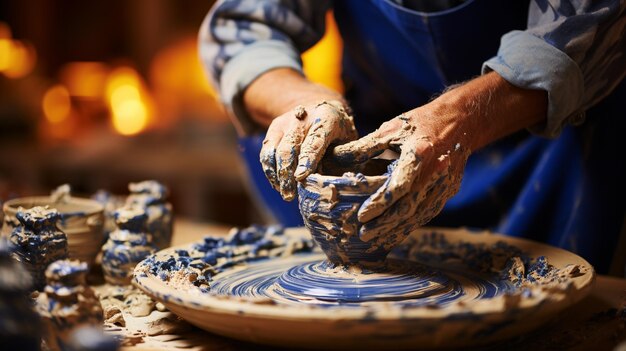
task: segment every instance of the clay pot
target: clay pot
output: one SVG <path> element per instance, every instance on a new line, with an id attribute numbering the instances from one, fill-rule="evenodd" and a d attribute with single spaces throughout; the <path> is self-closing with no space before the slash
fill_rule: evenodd
<path id="1" fill-rule="evenodd" d="M 68 249 L 67 238 L 63 231 L 59 230 L 56 225 L 59 215 L 55 209 L 49 209 L 42 207 L 36 207 L 27 210 L 21 209 L 17 211 L 16 216 L 20 224 L 14 229 L 10 236 L 10 241 L 14 248 L 12 255 L 17 261 L 22 262 L 24 266 L 30 273 L 33 280 L 35 289 L 40 290 L 45 284 L 45 271 L 49 264 L 60 259 L 64 259 L 68 257 Z"/>
<path id="2" fill-rule="evenodd" d="M 56 201 L 51 197 L 47 196 L 42 196 L 38 197 L 27 197 L 10 200 L 4 204 L 3 209 L 5 213 L 4 224 L 2 231 L 2 235 L 6 236 L 10 235 L 11 231 L 17 226 L 18 222 L 15 216 L 19 207 L 30 208 L 37 206 L 45 206 L 56 209 L 59 214 L 59 219 L 58 226 L 67 236 L 69 248 L 69 257 L 92 264 L 101 246 L 103 239 L 103 206 L 94 200 L 72 197 L 61 198 Z"/>
<path id="3" fill-rule="evenodd" d="M 168 189 L 161 183 L 151 180 L 134 183 L 130 183 L 129 188 L 130 194 L 127 198 L 126 203 L 126 207 L 134 207 L 142 209 L 147 213 L 148 217 L 146 225 L 146 232 L 152 236 L 152 242 L 156 248 L 160 250 L 169 247 L 171 242 L 173 227 L 173 214 L 172 205 L 166 201 L 168 194 Z"/>
<path id="4" fill-rule="evenodd" d="M 88 326 L 101 327 L 103 320 L 103 311 L 101 305 L 92 288 L 87 285 L 86 278 L 88 267 L 86 263 L 74 260 L 60 260 L 52 263 L 45 272 L 47 283 L 43 292 L 37 298 L 37 309 L 44 322 L 45 328 L 45 337 L 46 345 L 52 350 L 67 350 L 67 344 L 71 342 L 73 331 L 81 327 Z"/>
<path id="5" fill-rule="evenodd" d="M 107 241 L 102 248 L 102 267 L 105 279 L 108 283 L 118 285 L 127 285 L 131 283 L 132 273 L 136 265 L 149 255 L 153 253 L 155 249 L 151 242 L 151 236 L 146 233 L 146 224 L 148 217 L 146 212 L 138 208 L 132 208 L 127 207 L 116 210 L 115 214 L 116 224 L 118 229 L 110 233 Z"/>
<path id="6" fill-rule="evenodd" d="M 372 176 L 366 176 L 360 173 L 345 173 L 341 176 L 311 174 L 298 186 L 299 206 L 305 225 L 328 258 L 332 263 L 346 265 L 375 263 L 384 261 L 391 248 L 402 241 L 402 239 L 392 245 L 376 246 L 375 241 L 368 242 L 362 240 L 359 236 L 359 230 L 361 226 L 357 218 L 357 213 L 362 203 L 382 185 L 388 177 L 384 175 Z"/>

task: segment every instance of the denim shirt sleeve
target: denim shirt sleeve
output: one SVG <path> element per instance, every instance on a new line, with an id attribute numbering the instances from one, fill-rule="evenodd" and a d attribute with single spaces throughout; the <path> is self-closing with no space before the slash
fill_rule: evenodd
<path id="1" fill-rule="evenodd" d="M 300 53 L 311 47 L 323 36 L 325 28 L 325 15 L 331 0 L 221 0 L 214 5 L 202 24 L 199 35 L 200 58 L 213 85 L 217 90 L 223 103 L 228 109 L 239 134 L 244 135 L 254 132 L 257 128 L 245 110 L 242 99 L 243 91 L 261 74 L 272 69 L 285 67 L 303 71 Z"/>
<path id="2" fill-rule="evenodd" d="M 565 125 L 582 123 L 586 110 L 598 102 L 612 91 L 626 74 L 626 2 L 622 0 L 532 0 L 529 8 L 528 27 L 525 31 L 513 31 L 503 36 L 497 55 L 483 64 L 483 73 L 495 71 L 512 84 L 523 88 L 547 90 L 549 101 L 547 119 L 543 122 L 530 128 L 531 132 L 548 137 L 556 137 Z"/>

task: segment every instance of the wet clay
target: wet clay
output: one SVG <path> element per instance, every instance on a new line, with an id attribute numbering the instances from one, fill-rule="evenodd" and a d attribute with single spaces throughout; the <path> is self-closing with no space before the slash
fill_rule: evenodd
<path id="1" fill-rule="evenodd" d="M 185 291 L 241 298 L 263 298 L 278 304 L 305 304 L 342 306 L 349 305 L 388 308 L 391 301 L 395 306 L 441 308 L 483 301 L 494 303 L 500 300 L 504 309 L 521 303 L 525 299 L 541 299 L 550 294 L 565 294 L 570 287 L 571 279 L 589 272 L 590 268 L 578 265 L 570 265 L 560 268 L 553 267 L 544 256 L 530 257 L 517 247 L 501 242 L 490 245 L 464 242 L 449 243 L 443 235 L 434 232 L 416 239 L 411 238 L 391 251 L 386 263 L 369 268 L 364 266 L 337 265 L 327 261 L 320 261 L 320 255 L 312 255 L 312 244 L 301 237 L 285 237 L 279 230 L 256 228 L 235 231 L 228 240 L 209 237 L 187 249 L 179 249 L 164 257 L 151 256 L 143 262 L 135 273 L 141 276 L 154 276 L 169 285 Z"/>
<path id="2" fill-rule="evenodd" d="M 327 260 L 319 248 L 311 247 L 309 233 L 302 229 L 290 229 L 279 235 L 275 229 L 257 228 L 234 231 L 238 235 L 229 239 L 208 237 L 198 243 L 162 251 L 141 262 L 135 270 L 134 284 L 187 320 L 207 330 L 234 337 L 277 345 L 342 348 L 361 346 L 392 349 L 412 347 L 417 343 L 425 348 L 439 346 L 455 347 L 491 342 L 529 331 L 548 321 L 551 316 L 583 297 L 593 280 L 593 270 L 583 259 L 562 250 L 522 240 L 460 230 L 421 230 L 410 234 L 407 239 L 391 250 L 383 265 L 336 265 Z M 253 249 L 270 244 L 269 251 Z M 251 336 L 241 330 L 259 330 Z M 301 247 L 295 251 L 287 247 Z"/>

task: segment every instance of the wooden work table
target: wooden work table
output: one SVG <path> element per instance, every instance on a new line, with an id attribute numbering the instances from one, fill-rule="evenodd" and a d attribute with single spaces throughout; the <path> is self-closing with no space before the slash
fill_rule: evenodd
<path id="1" fill-rule="evenodd" d="M 626 280 L 607 276 L 598 276 L 590 295 L 579 303 L 563 313 L 555 320 L 535 332 L 504 343 L 480 349 L 494 350 L 498 349 L 517 350 L 540 349 L 597 350 L 614 350 L 618 344 L 626 342 Z M 171 334 L 152 336 L 146 335 L 148 323 L 166 317 L 176 320 L 172 313 L 154 311 L 150 316 L 141 318 L 127 317 L 127 328 L 134 330 L 143 335 L 143 342 L 121 348 L 125 350 L 153 350 L 157 349 L 172 350 L 275 350 L 275 347 L 265 347 L 220 337 L 191 326 L 180 320 L 175 321 L 181 326 L 173 329 Z M 178 220 L 174 227 L 173 245 L 176 246 L 200 240 L 204 235 L 226 235 L 230 227 L 222 225 L 206 223 L 200 223 L 184 220 Z M 616 311 L 621 311 L 621 318 L 615 317 Z M 620 350 L 626 350 L 626 344 L 622 344 Z"/>

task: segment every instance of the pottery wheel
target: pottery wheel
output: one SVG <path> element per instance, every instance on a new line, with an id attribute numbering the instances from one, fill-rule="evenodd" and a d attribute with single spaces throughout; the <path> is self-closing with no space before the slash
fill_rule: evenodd
<path id="1" fill-rule="evenodd" d="M 349 349 L 360 348 L 390 349 L 477 346 L 513 337 L 539 328 L 562 310 L 582 299 L 590 290 L 594 275 L 593 268 L 584 259 L 564 250 L 526 240 L 464 230 L 423 228 L 411 234 L 392 254 L 384 270 L 361 271 L 332 266 L 318 249 L 311 250 L 306 241 L 311 238 L 305 228 L 296 228 L 269 235 L 252 231 L 227 239 L 206 238 L 200 243 L 163 250 L 143 261 L 135 269 L 134 284 L 176 314 L 202 329 L 222 335 L 247 341 L 285 347 Z M 207 262 L 212 262 L 209 270 L 200 270 Z"/>

